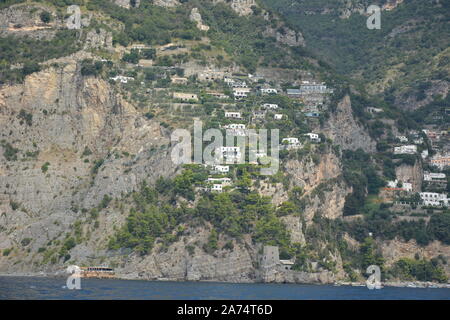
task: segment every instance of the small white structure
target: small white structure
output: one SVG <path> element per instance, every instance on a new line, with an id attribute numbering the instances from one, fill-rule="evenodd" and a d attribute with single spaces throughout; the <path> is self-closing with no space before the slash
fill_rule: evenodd
<path id="1" fill-rule="evenodd" d="M 445 181 L 446 179 L 446 174 L 444 173 L 434 173 L 424 172 L 424 181 L 432 182 Z"/>
<path id="2" fill-rule="evenodd" d="M 267 111 L 265 110 L 258 110 L 253 112 L 253 118 L 254 120 L 261 119 L 259 120 L 265 119 Z"/>
<path id="3" fill-rule="evenodd" d="M 319 93 L 324 94 L 322 93 L 327 93 L 327 86 L 323 83 L 318 83 L 306 81 L 303 81 L 302 85 L 300 87 L 300 91 L 305 94 Z"/>
<path id="4" fill-rule="evenodd" d="M 236 88 L 233 88 L 233 95 L 236 100 L 241 100 L 247 98 L 249 93 L 250 93 L 251 89 L 249 88 L 240 87 Z"/>
<path id="5" fill-rule="evenodd" d="M 241 119 L 242 117 L 241 113 L 239 112 L 225 112 L 225 116 L 226 118 L 230 118 Z"/>
<path id="6" fill-rule="evenodd" d="M 220 184 L 226 186 L 227 186 L 231 185 L 231 181 L 233 181 L 229 178 L 208 178 L 208 182 L 211 183 L 216 184 Z"/>
<path id="7" fill-rule="evenodd" d="M 415 145 L 404 145 L 406 146 L 395 147 L 394 150 L 394 154 L 398 155 L 403 154 L 416 154 L 417 152 L 417 146 Z"/>
<path id="8" fill-rule="evenodd" d="M 230 124 L 223 127 L 226 129 L 226 134 L 232 136 L 246 136 L 247 134 L 246 128 L 245 124 Z"/>
<path id="9" fill-rule="evenodd" d="M 396 180 L 387 182 L 387 187 L 390 188 L 399 188 L 405 190 L 403 191 L 412 192 L 413 190 L 412 183 L 404 182 L 399 182 L 396 178 Z"/>
<path id="10" fill-rule="evenodd" d="M 408 138 L 405 136 L 397 136 L 396 138 L 402 143 L 406 143 L 408 142 Z"/>
<path id="11" fill-rule="evenodd" d="M 224 174 L 229 173 L 230 169 L 230 167 L 228 166 L 217 165 L 213 166 L 213 172 L 215 173 L 219 173 Z"/>
<path id="12" fill-rule="evenodd" d="M 222 184 L 213 184 L 211 188 L 211 192 L 216 192 L 221 193 L 223 192 L 223 188 Z"/>
<path id="13" fill-rule="evenodd" d="M 230 124 L 223 127 L 226 129 L 240 129 L 244 130 L 246 129 L 246 125 L 244 124 Z"/>
<path id="14" fill-rule="evenodd" d="M 308 137 L 309 137 L 310 141 L 313 142 L 320 143 L 321 141 L 321 139 L 318 134 L 312 133 L 308 133 L 304 135 Z"/>
<path id="15" fill-rule="evenodd" d="M 282 139 L 282 144 L 285 145 L 287 150 L 297 149 L 301 147 L 301 144 L 298 138 L 290 137 L 288 138 L 286 138 Z"/>
<path id="16" fill-rule="evenodd" d="M 171 83 L 174 84 L 186 84 L 188 83 L 188 79 L 183 77 L 172 77 L 171 79 Z"/>
<path id="17" fill-rule="evenodd" d="M 383 112 L 383 109 L 373 107 L 369 107 L 365 110 L 368 110 L 366 111 L 373 114 L 374 113 L 379 113 Z"/>
<path id="18" fill-rule="evenodd" d="M 186 102 L 187 101 L 197 101 L 199 100 L 197 94 L 189 93 L 174 92 L 173 94 L 173 98 L 176 99 Z"/>
<path id="19" fill-rule="evenodd" d="M 429 192 L 422 192 L 421 194 L 420 192 L 420 197 L 423 202 L 424 206 L 448 206 L 449 202 L 449 200 L 446 194 L 442 194 Z"/>
<path id="20" fill-rule="evenodd" d="M 262 107 L 265 109 L 275 110 L 279 108 L 278 104 L 272 104 L 266 103 L 265 105 L 264 103 Z"/>
<path id="21" fill-rule="evenodd" d="M 128 81 L 131 81 L 135 79 L 132 77 L 128 77 L 120 75 L 119 75 L 115 77 L 111 77 L 110 79 L 116 82 L 119 81 L 122 83 L 128 83 Z"/>
<path id="22" fill-rule="evenodd" d="M 279 261 L 281 265 L 281 268 L 285 270 L 291 270 L 293 266 L 295 263 L 295 261 L 291 260 L 282 260 L 280 259 Z"/>
<path id="23" fill-rule="evenodd" d="M 450 153 L 446 153 L 448 154 L 437 154 L 430 159 L 430 164 L 437 167 L 442 170 L 446 167 L 450 167 Z"/>
<path id="24" fill-rule="evenodd" d="M 248 88 L 248 86 L 246 82 L 244 81 L 238 81 L 233 80 L 233 81 L 228 83 L 234 88 L 242 88 L 240 89 Z"/>
<path id="25" fill-rule="evenodd" d="M 291 144 L 300 144 L 299 140 L 298 139 L 298 138 L 291 137 L 289 138 L 284 138 L 282 141 L 282 143 Z"/>
<path id="26" fill-rule="evenodd" d="M 242 154 L 241 155 L 240 147 L 227 147 L 221 146 L 223 147 L 219 147 L 216 151 L 216 155 L 220 157 L 225 163 L 233 163 L 240 162 Z"/>
<path id="27" fill-rule="evenodd" d="M 278 92 L 278 90 L 273 88 L 262 88 L 261 91 L 262 94 L 277 94 Z"/>
<path id="28" fill-rule="evenodd" d="M 224 77 L 224 82 L 230 86 L 231 86 L 237 82 L 233 79 L 228 77 Z"/>
<path id="29" fill-rule="evenodd" d="M 275 120 L 282 120 L 283 118 L 283 114 L 275 114 L 274 117 Z"/>

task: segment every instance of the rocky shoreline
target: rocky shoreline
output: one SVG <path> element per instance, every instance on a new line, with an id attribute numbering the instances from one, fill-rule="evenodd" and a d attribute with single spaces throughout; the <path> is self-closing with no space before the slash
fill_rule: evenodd
<path id="1" fill-rule="evenodd" d="M 450 289 L 450 283 L 443 284 L 443 283 L 426 282 L 416 281 L 395 281 L 391 282 L 381 283 L 383 287 L 412 288 L 429 289 Z M 49 273 L 39 272 L 33 273 L 27 272 L 29 273 L 0 273 L 0 277 L 25 277 L 56 278 L 64 278 L 68 275 L 60 272 L 54 273 Z M 223 281 L 207 280 L 191 281 L 172 279 L 160 278 L 162 279 L 154 279 L 132 278 L 119 276 L 113 279 L 116 280 L 128 280 L 132 281 L 139 280 L 144 281 L 167 282 L 167 281 L 174 282 L 218 282 L 229 283 L 231 282 Z M 334 283 L 315 283 L 314 285 L 328 286 L 332 285 L 337 287 L 341 286 L 346 287 L 366 287 L 366 283 L 360 282 L 336 282 Z M 312 283 L 296 283 L 300 285 L 310 284 Z M 254 281 L 250 283 L 262 283 L 258 281 Z M 282 284 L 285 282 L 280 282 L 276 284 Z M 267 282 L 272 284 L 275 282 Z"/>

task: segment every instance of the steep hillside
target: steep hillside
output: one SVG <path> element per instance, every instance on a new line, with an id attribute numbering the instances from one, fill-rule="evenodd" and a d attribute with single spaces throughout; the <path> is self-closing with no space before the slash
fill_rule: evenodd
<path id="1" fill-rule="evenodd" d="M 365 21 L 357 14 L 364 2 L 315 2 L 299 1 L 297 9 L 307 13 L 302 25 L 276 13 L 258 1 L 76 0 L 16 1 L 5 2 L 0 8 L 0 274 L 61 274 L 71 263 L 83 266 L 106 265 L 114 268 L 118 277 L 152 279 L 333 283 L 337 281 L 363 281 L 369 264 L 381 265 L 385 281 L 412 280 L 447 282 L 449 271 L 450 243 L 450 213 L 445 206 L 417 205 L 418 192 L 426 187 L 422 180 L 424 172 L 433 168 L 423 151 L 431 156 L 447 149 L 448 141 L 444 135 L 437 141 L 430 135 L 409 131 L 422 129 L 426 119 L 404 114 L 388 100 L 369 94 L 376 92 L 388 93 L 353 62 L 343 64 L 340 56 L 325 63 L 331 48 L 323 45 L 321 31 L 331 28 L 325 17 L 332 16 L 344 30 L 350 20 Z M 255 160 L 247 150 L 229 156 L 243 153 L 244 163 L 233 161 L 217 166 L 195 163 L 179 165 L 172 159 L 179 141 L 170 137 L 177 128 L 193 132 L 194 121 L 202 121 L 203 130 L 214 129 L 240 138 L 253 136 L 250 129 L 279 129 L 279 159 L 272 159 L 274 147 L 259 151 Z M 370 60 L 371 54 L 382 62 L 377 72 L 394 70 L 361 39 L 361 52 L 354 52 L 351 39 L 338 44 L 336 55 Z M 81 12 L 79 28 L 69 28 L 67 5 L 78 4 Z M 401 134 L 417 141 L 414 154 L 400 154 L 393 151 L 406 145 L 397 138 Z M 388 14 L 410 15 L 407 3 L 401 4 Z M 261 174 L 270 161 L 280 167 L 273 175 Z M 435 99 L 428 107 L 443 109 L 449 98 Z M 427 21 L 437 28 L 444 25 L 438 16 Z M 427 49 L 441 56 L 445 49 L 434 45 Z M 431 6 L 432 14 L 439 15 L 444 4 Z M 387 183 L 396 180 L 397 192 L 390 193 Z M 449 186 L 441 180 L 435 187 L 442 193 Z M 414 193 L 400 187 L 413 181 Z M 396 80 L 404 80 L 401 90 L 410 85 L 405 76 Z M 313 37 L 312 20 L 320 31 Z M 445 71 L 445 65 L 426 72 Z"/>
<path id="2" fill-rule="evenodd" d="M 375 95 L 382 94 L 388 102 L 403 109 L 415 109 L 426 106 L 438 95 L 446 96 L 448 91 L 449 73 L 449 41 L 450 1 L 420 1 L 416 0 L 394 1 L 325 1 L 291 0 L 274 1 L 263 0 L 264 4 L 283 15 L 291 25 L 303 33 L 308 47 L 321 57 L 338 71 L 366 84 L 368 92 Z M 382 9 L 380 30 L 370 30 L 366 27 L 367 9 L 371 4 L 378 4 Z"/>

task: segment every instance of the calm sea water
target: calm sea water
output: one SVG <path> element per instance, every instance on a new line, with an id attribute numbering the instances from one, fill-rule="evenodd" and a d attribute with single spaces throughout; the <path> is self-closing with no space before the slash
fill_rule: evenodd
<path id="1" fill-rule="evenodd" d="M 215 300 L 219 299 L 246 300 L 319 300 L 323 299 L 342 300 L 374 299 L 378 300 L 391 299 L 427 299 L 450 300 L 450 289 L 435 289 L 395 288 L 389 287 L 378 290 L 370 290 L 365 287 L 304 285 L 288 284 L 238 284 L 194 282 L 158 282 L 142 281 L 82 279 L 81 290 L 69 290 L 65 288 L 65 279 L 20 277 L 0 277 L 0 299 L 65 299 L 69 300 L 102 299 L 138 299 L 155 300 L 166 299 L 175 300 L 184 299 L 189 300 L 208 299 Z"/>

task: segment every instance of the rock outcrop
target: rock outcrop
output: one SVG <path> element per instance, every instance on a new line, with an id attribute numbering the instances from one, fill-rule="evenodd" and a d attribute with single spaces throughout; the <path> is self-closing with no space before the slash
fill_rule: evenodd
<path id="1" fill-rule="evenodd" d="M 140 5 L 141 0 L 113 0 L 116 5 L 129 9 L 132 8 L 138 8 Z"/>
<path id="2" fill-rule="evenodd" d="M 294 160 L 288 160 L 285 165 L 285 171 L 291 178 L 294 186 L 301 187 L 304 193 L 301 198 L 305 204 L 303 214 L 305 221 L 309 224 L 317 212 L 322 216 L 331 219 L 341 218 L 346 196 L 352 191 L 339 177 L 343 174 L 339 159 L 332 153 L 327 153 L 320 156 L 320 161 L 317 165 L 312 159 Z"/>
<path id="3" fill-rule="evenodd" d="M 197 28 L 202 31 L 207 31 L 209 30 L 209 26 L 205 25 L 204 24 L 200 13 L 198 9 L 199 8 L 193 8 L 190 14 L 190 20 L 196 23 L 197 24 Z"/>
<path id="4" fill-rule="evenodd" d="M 332 139 L 334 144 L 340 145 L 342 150 L 356 150 L 359 148 L 367 152 L 374 152 L 376 149 L 376 143 L 369 135 L 363 126 L 356 121 L 353 115 L 350 96 L 346 95 L 338 105 L 336 110 L 332 115 L 329 121 L 324 125 L 323 132 L 328 138 Z"/>
<path id="5" fill-rule="evenodd" d="M 233 10 L 240 15 L 249 15 L 253 13 L 252 7 L 257 6 L 257 4 L 255 0 L 230 0 L 232 1 L 226 0 L 211 0 L 215 3 L 224 2 L 230 5 Z"/>
<path id="6" fill-rule="evenodd" d="M 167 7 L 174 7 L 180 5 L 180 2 L 177 0 L 153 0 L 153 4 L 158 6 Z"/>
<path id="7" fill-rule="evenodd" d="M 265 31 L 264 35 L 268 37 L 273 37 L 275 38 L 277 42 L 290 46 L 305 46 L 305 41 L 303 36 L 301 32 L 298 32 L 287 27 L 283 26 L 282 26 L 277 29 L 269 28 Z"/>

